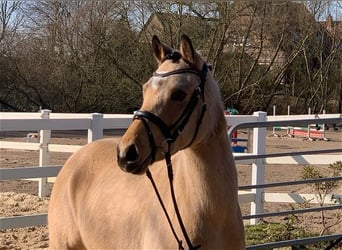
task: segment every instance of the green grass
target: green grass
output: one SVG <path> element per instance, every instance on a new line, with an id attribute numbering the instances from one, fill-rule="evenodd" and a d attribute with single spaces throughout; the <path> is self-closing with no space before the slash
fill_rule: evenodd
<path id="1" fill-rule="evenodd" d="M 256 225 L 249 225 L 245 226 L 246 238 L 246 242 L 248 246 L 260 244 L 287 240 L 303 238 L 317 236 L 317 234 L 311 232 L 300 228 L 295 227 L 289 223 L 260 223 Z M 323 243 L 319 243 L 307 245 L 303 248 L 300 246 L 293 246 L 292 250 L 293 249 L 311 249 L 313 250 L 324 249 L 324 247 L 329 245 L 329 243 Z"/>

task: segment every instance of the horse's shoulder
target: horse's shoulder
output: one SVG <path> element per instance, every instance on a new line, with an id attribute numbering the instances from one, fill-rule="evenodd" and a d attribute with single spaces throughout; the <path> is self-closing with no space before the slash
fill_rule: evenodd
<path id="1" fill-rule="evenodd" d="M 96 150 L 96 152 L 99 148 L 101 150 L 106 149 L 110 149 L 108 150 L 115 148 L 115 150 L 116 150 L 118 142 L 118 139 L 114 138 L 102 138 L 104 139 L 97 140 L 84 146 L 84 148 L 86 148 L 90 150 Z"/>
<path id="2" fill-rule="evenodd" d="M 111 138 L 104 138 L 106 139 L 101 139 L 85 145 L 79 150 L 74 153 L 70 158 L 75 158 L 79 161 L 83 158 L 89 159 L 90 158 L 95 159 L 93 158 L 103 157 L 103 155 L 115 155 L 116 158 L 116 152 L 118 140 Z"/>
<path id="3" fill-rule="evenodd" d="M 96 168 L 97 172 L 101 169 L 105 168 L 109 165 L 116 165 L 116 158 L 117 140 L 112 138 L 107 138 L 105 139 L 101 139 L 85 145 L 78 150 L 69 157 L 64 164 L 61 172 L 67 175 L 72 176 L 79 175 L 83 176 L 93 172 Z"/>

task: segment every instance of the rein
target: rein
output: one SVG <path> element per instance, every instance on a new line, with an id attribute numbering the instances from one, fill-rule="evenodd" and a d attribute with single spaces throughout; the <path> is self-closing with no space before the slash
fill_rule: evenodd
<path id="1" fill-rule="evenodd" d="M 188 122 L 194 110 L 198 103 L 199 99 L 202 99 L 202 106 L 193 137 L 189 143 L 185 148 L 192 144 L 197 136 L 201 124 L 206 110 L 206 105 L 204 99 L 204 85 L 205 85 L 208 68 L 207 64 L 204 64 L 201 71 L 197 71 L 192 69 L 181 69 L 172 71 L 165 73 L 160 73 L 154 72 L 152 76 L 167 77 L 173 75 L 188 73 L 196 75 L 200 77 L 201 82 L 195 89 L 189 101 L 182 114 L 174 124 L 170 126 L 166 125 L 164 121 L 152 113 L 147 111 L 136 111 L 133 119 L 138 119 L 142 121 L 148 134 L 151 151 L 151 165 L 155 160 L 156 152 L 157 148 L 152 131 L 149 126 L 147 121 L 154 123 L 160 130 L 165 138 L 167 145 L 167 150 L 164 154 L 167 168 L 171 195 L 173 204 L 178 221 L 180 227 L 189 249 L 192 250 L 199 249 L 201 245 L 193 246 L 187 232 L 180 214 L 175 195 L 173 180 L 173 171 L 171 159 L 171 147 Z M 160 204 L 163 210 L 175 238 L 178 243 L 178 247 L 183 250 L 182 242 L 177 235 L 171 221 L 152 176 L 151 172 L 147 169 L 146 173 L 151 182 Z"/>

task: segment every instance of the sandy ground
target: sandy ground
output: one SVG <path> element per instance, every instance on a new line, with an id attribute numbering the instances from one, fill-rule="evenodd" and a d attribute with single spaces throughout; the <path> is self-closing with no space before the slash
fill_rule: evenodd
<path id="1" fill-rule="evenodd" d="M 30 214 L 41 213 L 46 213 L 48 209 L 48 205 L 49 197 L 42 199 L 37 196 L 38 188 L 37 182 L 19 180 L 17 181 L 0 181 L 0 217 Z M 34 227 L 4 230 L 0 231 L 0 250 L 9 249 L 41 249 L 48 248 L 48 233 L 46 225 L 39 227 Z M 308 141 L 301 138 L 275 137 L 267 136 L 267 153 L 276 152 L 286 152 L 296 150 L 311 150 L 325 148 L 325 149 L 342 147 L 342 131 L 328 131 L 326 136 L 330 141 Z M 0 150 L 0 167 L 5 168 L 29 166 L 38 166 L 38 152 L 28 151 Z M 265 183 L 296 180 L 301 180 L 301 172 L 304 166 L 292 165 L 266 165 Z M 86 135 L 83 133 L 60 133 L 56 132 L 52 134 L 52 143 L 61 144 L 70 144 L 81 145 L 86 143 Z M 321 227 L 320 216 L 319 212 L 298 216 L 306 226 L 311 228 L 316 231 L 319 231 Z M 298 185 L 289 187 L 280 187 L 267 189 L 267 192 L 277 192 L 282 191 L 286 192 L 311 193 L 309 185 Z M 239 185 L 245 185 L 250 184 L 251 178 L 251 167 L 247 165 L 237 165 L 239 176 Z M 25 141 L 25 132 L 8 133 L 0 134 L 0 140 Z M 62 165 L 70 155 L 69 153 L 51 153 L 51 165 Z M 265 205 L 266 212 L 272 212 L 291 209 L 291 205 L 287 204 L 280 204 L 270 203 Z M 339 215 L 342 216 L 341 211 L 327 213 L 327 219 L 329 223 L 333 223 Z M 317 166 L 324 175 L 330 175 L 332 171 L 326 166 Z M 342 232 L 342 222 L 329 229 L 333 232 Z M 249 210 L 249 204 L 241 204 L 243 214 L 248 214 Z M 266 218 L 265 221 L 282 221 L 285 217 L 279 218 Z M 341 194 L 342 190 L 341 181 L 335 192 Z M 245 137 L 244 133 L 238 136 Z M 109 134 L 105 136 L 113 136 Z"/>

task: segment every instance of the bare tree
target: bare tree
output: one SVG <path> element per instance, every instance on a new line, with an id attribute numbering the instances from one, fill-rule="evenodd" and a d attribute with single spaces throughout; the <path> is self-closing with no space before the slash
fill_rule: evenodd
<path id="1" fill-rule="evenodd" d="M 135 61 L 142 60 L 133 45 L 137 43 L 135 35 L 130 29 L 127 20 L 127 7 L 120 1 L 90 2 L 60 1 L 36 1 L 25 5 L 26 15 L 30 18 L 25 27 L 27 32 L 25 37 L 16 49 L 16 57 L 12 58 L 15 69 L 15 74 L 23 76 L 8 86 L 19 95 L 19 88 L 24 100 L 37 107 L 49 108 L 55 111 L 87 112 L 95 110 L 99 112 L 114 110 L 123 113 L 128 106 L 123 103 L 128 101 L 131 106 L 140 98 L 140 83 L 139 78 L 144 71 L 135 65 Z"/>
<path id="2" fill-rule="evenodd" d="M 14 36 L 15 35 L 18 28 L 22 21 L 22 16 L 19 11 L 22 4 L 21 1 L 4 1 L 0 2 L 0 44 L 3 42 L 6 36 L 10 38 Z"/>
<path id="3" fill-rule="evenodd" d="M 325 30 L 317 21 L 329 6 L 325 1 L 308 1 L 306 4 L 311 13 L 300 2 L 280 1 L 219 1 L 215 2 L 163 1 L 63 1 L 1 2 L 0 59 L 0 106 L 16 110 L 34 110 L 43 107 L 58 111 L 85 112 L 130 112 L 139 106 L 141 83 L 146 81 L 156 66 L 151 54 L 150 39 L 153 34 L 157 34 L 165 42 L 177 48 L 180 35 L 184 33 L 192 37 L 195 46 L 213 67 L 215 78 L 219 81 L 225 104 L 239 109 L 241 113 L 249 113 L 257 109 L 270 110 L 271 106 L 278 103 L 284 107 L 288 104 L 295 105 L 299 112 L 306 110 L 308 105 L 316 107 L 318 111 L 323 108 L 336 106 L 342 89 L 340 69 L 341 61 L 340 49 L 341 41 Z"/>

